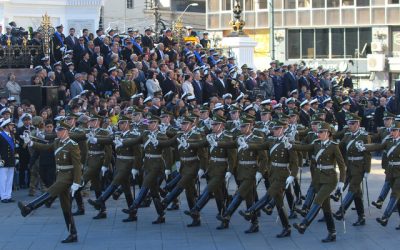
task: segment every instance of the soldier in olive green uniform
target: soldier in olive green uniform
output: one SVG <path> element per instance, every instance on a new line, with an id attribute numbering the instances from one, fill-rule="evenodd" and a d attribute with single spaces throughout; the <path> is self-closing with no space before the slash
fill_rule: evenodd
<path id="1" fill-rule="evenodd" d="M 95 192 L 96 198 L 100 197 L 101 193 L 101 188 L 100 171 L 103 177 L 106 171 L 108 171 L 112 156 L 112 148 L 110 144 L 111 140 L 107 143 L 103 145 L 102 141 L 97 141 L 96 136 L 105 137 L 109 137 L 110 133 L 108 130 L 100 128 L 102 117 L 96 115 L 92 115 L 89 122 L 90 132 L 88 135 L 88 147 L 87 166 L 84 170 L 84 173 L 82 177 L 83 183 L 90 181 Z M 78 205 L 78 209 L 73 215 L 84 215 L 84 205 L 80 189 L 75 196 L 76 201 Z M 107 217 L 106 208 L 102 207 L 98 215 L 97 215 L 92 219 L 102 219 Z"/>
<path id="2" fill-rule="evenodd" d="M 390 134 L 390 130 L 394 120 L 395 115 L 388 112 L 384 112 L 384 123 L 385 127 L 379 128 L 377 133 L 371 136 L 371 141 L 375 143 L 380 143 L 384 144 L 387 140 L 392 140 L 392 138 Z M 390 190 L 390 185 L 389 176 L 390 175 L 386 174 L 388 166 L 388 163 L 386 155 L 387 151 L 383 149 L 382 154 L 382 158 L 381 163 L 382 167 L 385 171 L 385 181 L 377 200 L 378 201 L 372 201 L 372 206 L 373 204 L 376 208 L 381 209 L 382 205 L 388 194 Z"/>
<path id="3" fill-rule="evenodd" d="M 296 151 L 287 149 L 288 139 L 284 135 L 284 128 L 288 124 L 280 120 L 274 120 L 272 126 L 273 136 L 268 137 L 266 141 L 262 146 L 267 148 L 269 151 L 269 155 L 268 164 L 270 165 L 269 176 L 270 187 L 267 191 L 266 195 L 262 198 L 250 208 L 240 214 L 246 218 L 247 220 L 256 217 L 256 212 L 263 208 L 268 203 L 272 201 L 275 203 L 278 213 L 280 219 L 284 230 L 276 236 L 279 238 L 287 237 L 291 235 L 291 230 L 288 218 L 284 209 L 283 199 L 285 190 L 289 185 L 293 183 L 294 179 L 298 172 L 297 157 Z"/>
<path id="4" fill-rule="evenodd" d="M 234 149 L 225 149 L 217 146 L 218 142 L 233 142 L 232 137 L 224 131 L 225 118 L 221 116 L 215 115 L 212 120 L 211 124 L 212 130 L 212 134 L 207 135 L 206 139 L 198 142 L 193 142 L 189 143 L 189 148 L 209 147 L 209 151 L 210 157 L 207 166 L 202 166 L 198 172 L 198 177 L 201 178 L 206 172 L 208 177 L 208 182 L 206 188 L 205 188 L 192 209 L 184 212 L 193 218 L 193 222 L 187 226 L 189 227 L 200 226 L 200 210 L 206 205 L 210 198 L 210 194 L 214 194 L 215 199 L 218 210 L 218 214 L 221 214 L 224 209 L 224 198 L 225 182 L 224 178 L 227 171 L 232 172 L 234 167 L 236 155 Z"/>
<path id="5" fill-rule="evenodd" d="M 143 144 L 144 156 L 144 165 L 143 163 L 144 178 L 143 183 L 138 195 L 132 205 L 127 209 L 123 209 L 123 212 L 129 214 L 132 220 L 137 220 L 137 211 L 141 203 L 149 192 L 153 200 L 158 216 L 156 220 L 151 223 L 158 224 L 165 223 L 165 215 L 163 206 L 162 206 L 159 194 L 159 179 L 164 177 L 165 167 L 166 167 L 162 157 L 164 148 L 169 147 L 176 142 L 176 137 L 169 138 L 164 134 L 159 131 L 160 118 L 149 113 L 147 116 L 148 122 L 149 120 L 148 130 L 144 132 L 138 137 L 125 140 L 121 142 L 115 141 L 117 147 L 125 147 L 139 144 Z M 138 170 L 136 167 L 132 169 L 133 178 L 138 174 Z"/>
<path id="6" fill-rule="evenodd" d="M 241 119 L 241 131 L 242 135 L 237 138 L 234 142 L 218 142 L 216 146 L 226 148 L 237 148 L 237 160 L 236 181 L 238 185 L 238 189 L 231 202 L 228 206 L 226 210 L 222 215 L 218 215 L 217 219 L 221 221 L 221 225 L 216 229 L 224 229 L 229 227 L 230 218 L 244 199 L 248 209 L 253 205 L 255 197 L 256 183 L 258 184 L 261 180 L 264 172 L 266 170 L 267 156 L 265 151 L 257 148 L 263 141 L 262 137 L 254 135 L 252 131 L 253 130 L 254 120 L 244 116 Z M 244 232 L 251 233 L 258 231 L 258 219 L 255 215 L 251 220 L 252 224 L 250 228 Z M 227 172 L 225 176 L 226 182 L 232 177 L 232 172 Z"/>
<path id="7" fill-rule="evenodd" d="M 47 202 L 52 200 L 52 197 L 59 197 L 65 221 L 70 234 L 62 243 L 77 242 L 77 233 L 71 210 L 71 198 L 70 189 L 73 197 L 75 192 L 79 189 L 81 181 L 81 171 L 80 152 L 78 144 L 69 138 L 69 134 L 68 129 L 70 129 L 69 125 L 62 122 L 56 129 L 58 138 L 51 144 L 44 144 L 32 142 L 29 136 L 24 137 L 24 141 L 27 145 L 32 146 L 34 150 L 43 151 L 54 150 L 55 157 L 57 168 L 57 180 L 53 185 L 49 187 L 48 191 L 26 205 L 21 202 L 17 203 L 23 217 L 24 217 Z"/>
<path id="8" fill-rule="evenodd" d="M 358 150 L 361 151 L 369 151 L 386 150 L 386 158 L 388 166 L 386 170 L 387 180 L 389 181 L 392 192 L 389 201 L 382 217 L 375 220 L 383 226 L 386 226 L 391 215 L 397 207 L 398 211 L 400 211 L 400 201 L 399 203 L 400 195 L 400 122 L 396 121 L 393 125 L 391 129 L 391 134 L 392 140 L 387 140 L 383 143 L 368 145 L 363 145 L 361 141 L 356 142 Z M 395 229 L 400 231 L 400 225 Z"/>
<path id="9" fill-rule="evenodd" d="M 116 190 L 121 185 L 124 193 L 127 204 L 130 207 L 133 203 L 133 199 L 132 194 L 130 188 L 129 178 L 131 173 L 131 170 L 134 165 L 135 160 L 135 156 L 138 155 L 136 145 L 121 145 L 117 146 L 115 150 L 116 154 L 115 174 L 111 183 L 99 197 L 95 200 L 88 199 L 88 202 L 98 210 L 100 210 L 105 207 L 105 203 Z M 114 143 L 132 139 L 140 137 L 141 135 L 139 131 L 130 131 L 130 118 L 123 116 L 120 117 L 118 125 L 121 133 L 115 136 Z M 107 144 L 111 144 L 113 140 L 112 136 L 104 136 L 102 137 L 95 137 L 96 143 Z M 134 221 L 134 218 L 130 218 L 122 220 L 125 222 Z"/>
<path id="10" fill-rule="evenodd" d="M 360 128 L 360 124 L 361 118 L 355 114 L 348 114 L 346 118 L 350 133 L 345 133 L 345 137 L 340 141 L 340 147 L 344 150 L 344 154 L 346 162 L 346 165 L 349 169 L 348 173 L 350 176 L 349 190 L 344 199 L 341 208 L 333 215 L 337 220 L 342 220 L 344 213 L 349 207 L 353 200 L 354 201 L 358 216 L 358 220 L 352 226 L 360 226 L 365 225 L 365 218 L 361 186 L 363 182 L 363 178 L 367 178 L 371 168 L 371 154 L 367 152 L 359 152 L 356 146 L 356 142 L 361 141 L 365 143 L 369 143 L 370 139 L 367 132 Z"/>
<path id="11" fill-rule="evenodd" d="M 302 151 L 308 151 L 313 154 L 315 163 L 315 168 L 312 182 L 314 186 L 316 195 L 313 203 L 310 209 L 304 219 L 300 224 L 295 223 L 294 226 L 302 235 L 306 229 L 312 222 L 322 207 L 328 231 L 328 237 L 321 241 L 323 242 L 331 242 L 336 240 L 336 233 L 335 226 L 331 211 L 330 202 L 330 193 L 335 190 L 335 187 L 341 190 L 343 189 L 346 171 L 345 163 L 339 148 L 338 143 L 331 141 L 329 137 L 332 135 L 333 128 L 327 123 L 323 122 L 319 124 L 318 131 L 318 139 L 307 145 L 293 145 L 292 149 Z M 339 183 L 335 169 L 335 164 L 337 163 L 340 172 Z"/>
<path id="12" fill-rule="evenodd" d="M 176 140 L 178 144 L 176 149 L 177 157 L 180 163 L 180 167 L 179 171 L 181 176 L 181 178 L 174 189 L 170 192 L 162 202 L 164 209 L 176 198 L 185 190 L 188 205 L 190 210 L 194 207 L 195 203 L 196 194 L 195 183 L 197 178 L 197 174 L 200 167 L 200 157 L 205 157 L 200 153 L 203 153 L 202 148 L 198 148 L 194 149 L 188 147 L 188 143 L 195 142 L 201 140 L 202 136 L 194 125 L 195 121 L 190 117 L 186 116 L 188 117 L 184 117 L 181 123 L 181 132 L 177 136 Z"/>

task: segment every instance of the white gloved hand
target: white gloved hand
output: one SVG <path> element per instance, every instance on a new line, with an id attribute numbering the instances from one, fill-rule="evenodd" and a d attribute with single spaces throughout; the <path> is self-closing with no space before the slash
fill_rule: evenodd
<path id="1" fill-rule="evenodd" d="M 187 149 L 189 146 L 189 144 L 188 144 L 186 139 L 182 137 L 180 141 L 180 143 L 178 147 L 178 148 L 182 148 L 181 147 L 185 149 Z"/>
<path id="2" fill-rule="evenodd" d="M 342 182 L 338 182 L 337 185 L 336 189 L 340 191 L 340 193 L 343 193 L 344 183 Z"/>
<path id="3" fill-rule="evenodd" d="M 359 152 L 362 152 L 366 150 L 365 145 L 364 147 L 364 142 L 360 140 L 356 142 L 355 145 Z"/>
<path id="4" fill-rule="evenodd" d="M 367 180 L 369 175 L 368 171 L 367 173 L 366 171 L 364 174 L 364 179 Z"/>
<path id="5" fill-rule="evenodd" d="M 179 172 L 180 171 L 181 163 L 182 162 L 178 161 L 175 163 L 176 167 L 176 171 Z"/>
<path id="6" fill-rule="evenodd" d="M 122 146 L 123 144 L 122 140 L 118 138 L 119 139 L 116 139 L 114 140 L 115 148 L 118 148 Z"/>
<path id="7" fill-rule="evenodd" d="M 133 168 L 131 171 L 132 177 L 135 181 L 136 176 L 136 174 L 137 176 L 139 171 Z"/>
<path id="8" fill-rule="evenodd" d="M 229 180 L 232 176 L 232 174 L 230 172 L 226 172 L 225 176 L 225 180 L 227 184 Z"/>
<path id="9" fill-rule="evenodd" d="M 102 176 L 106 175 L 105 174 L 108 170 L 109 169 L 105 166 L 102 166 L 101 168 Z"/>
<path id="10" fill-rule="evenodd" d="M 168 169 L 167 169 L 164 171 L 166 179 L 168 179 L 168 177 L 171 173 L 172 172 Z"/>
<path id="11" fill-rule="evenodd" d="M 198 178 L 200 179 L 205 173 L 203 169 L 199 169 L 198 174 Z"/>
<path id="12" fill-rule="evenodd" d="M 25 131 L 23 135 L 20 135 L 20 138 L 23 139 L 24 143 L 28 145 L 29 145 L 30 141 L 31 143 L 31 138 L 29 133 L 25 133 Z"/>
<path id="13" fill-rule="evenodd" d="M 96 137 L 89 137 L 89 142 L 92 144 L 96 144 L 97 142 L 98 141 Z"/>
<path id="14" fill-rule="evenodd" d="M 3 167 L 5 163 L 4 160 L 0 160 L 0 167 Z"/>
<path id="15" fill-rule="evenodd" d="M 15 161 L 15 165 L 18 165 L 19 163 L 19 159 L 16 159 Z M 4 164 L 4 161 L 3 162 Z"/>
<path id="16" fill-rule="evenodd" d="M 70 190 L 71 188 L 71 196 L 74 197 L 75 193 L 75 192 L 82 186 L 76 183 L 74 183 L 72 184 Z"/>
<path id="17" fill-rule="evenodd" d="M 261 173 L 259 172 L 257 172 L 255 178 L 256 176 L 256 183 L 259 183 L 263 177 Z"/>
<path id="18" fill-rule="evenodd" d="M 284 147 L 287 149 L 291 149 L 292 148 L 292 144 L 290 143 L 288 138 L 286 137 L 284 137 L 282 141 L 284 143 Z"/>
<path id="19" fill-rule="evenodd" d="M 288 176 L 286 180 L 286 186 L 288 186 L 294 182 L 294 177 L 292 176 Z"/>
<path id="20" fill-rule="evenodd" d="M 150 138 L 150 142 L 152 143 L 154 147 L 158 147 L 157 146 L 159 143 L 156 137 L 155 136 L 151 136 Z"/>

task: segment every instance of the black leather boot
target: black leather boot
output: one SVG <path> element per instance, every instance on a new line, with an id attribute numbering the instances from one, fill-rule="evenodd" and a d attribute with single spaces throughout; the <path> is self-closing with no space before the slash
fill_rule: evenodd
<path id="1" fill-rule="evenodd" d="M 76 242 L 78 241 L 77 232 L 72 214 L 73 213 L 67 212 L 65 212 L 63 213 L 67 228 L 69 232 L 69 234 L 67 238 L 61 241 L 61 243 L 71 243 Z"/>
<path id="2" fill-rule="evenodd" d="M 290 189 L 286 189 L 285 191 L 286 195 L 286 199 L 288 203 L 289 209 L 289 214 L 288 218 L 290 219 L 294 219 L 297 218 L 297 215 L 294 210 L 295 206 L 293 193 L 292 193 Z"/>
<path id="3" fill-rule="evenodd" d="M 263 208 L 262 207 L 262 211 L 268 215 L 271 215 L 276 204 L 275 199 L 271 199 L 269 203 Z"/>
<path id="4" fill-rule="evenodd" d="M 163 206 L 160 199 L 158 198 L 153 198 L 153 202 L 157 212 L 158 216 L 156 220 L 151 223 L 153 224 L 161 224 L 165 223 L 165 214 Z"/>
<path id="5" fill-rule="evenodd" d="M 353 226 L 361 226 L 365 225 L 365 220 L 364 207 L 362 198 L 356 197 L 355 196 L 354 201 L 358 216 L 358 220 L 354 223 L 353 222 Z"/>
<path id="6" fill-rule="evenodd" d="M 397 198 L 392 196 L 389 201 L 387 206 L 382 217 L 376 219 L 378 223 L 379 223 L 383 226 L 386 226 L 391 215 L 395 209 L 397 205 L 398 200 Z"/>
<path id="7" fill-rule="evenodd" d="M 247 221 L 250 221 L 253 217 L 255 215 L 270 202 L 271 198 L 268 194 L 265 194 L 264 196 L 255 203 L 248 209 L 244 211 L 239 211 L 239 214 L 244 217 Z M 258 226 L 258 223 L 257 224 Z"/>
<path id="8" fill-rule="evenodd" d="M 45 202 L 45 204 L 46 208 L 50 208 L 54 202 L 57 198 L 57 196 L 53 197 L 50 198 L 50 199 Z"/>
<path id="9" fill-rule="evenodd" d="M 140 204 L 145 198 L 150 189 L 143 187 L 139 190 L 139 193 L 136 199 L 134 200 L 132 205 L 127 209 L 122 209 L 122 213 L 123 212 L 130 215 L 133 214 L 136 216 L 137 210 L 138 209 Z"/>
<path id="10" fill-rule="evenodd" d="M 313 203 L 311 207 L 309 212 L 307 214 L 304 219 L 300 224 L 294 223 L 293 226 L 297 229 L 300 234 L 304 234 L 304 233 L 309 225 L 310 225 L 315 218 L 319 211 L 321 207 L 320 205 Z"/>
<path id="11" fill-rule="evenodd" d="M 151 203 L 152 200 L 150 195 L 148 194 L 142 202 L 140 203 L 139 208 L 143 208 L 150 207 Z"/>
<path id="12" fill-rule="evenodd" d="M 384 201 L 386 198 L 390 190 L 390 182 L 385 181 L 379 196 L 378 197 L 377 201 L 372 201 L 372 203 L 371 204 L 377 208 L 380 209 L 382 208 Z"/>
<path id="13" fill-rule="evenodd" d="M 203 207 L 207 204 L 210 199 L 210 195 L 207 186 L 203 191 L 199 198 L 191 210 L 188 210 L 184 211 L 184 214 L 194 217 L 199 217 L 199 213 Z"/>
<path id="14" fill-rule="evenodd" d="M 276 209 L 278 210 L 278 214 L 282 224 L 283 228 L 282 232 L 275 236 L 278 238 L 282 238 L 289 237 L 291 234 L 291 227 L 289 223 L 289 220 L 283 207 Z"/>
<path id="15" fill-rule="evenodd" d="M 22 202 L 18 202 L 18 206 L 21 212 L 21 214 L 24 218 L 34 210 L 38 208 L 43 205 L 51 199 L 51 197 L 49 193 L 43 193 L 43 194 L 26 205 L 25 206 Z"/>
<path id="16" fill-rule="evenodd" d="M 322 243 L 327 243 L 336 241 L 336 231 L 334 221 L 332 215 L 332 213 L 328 212 L 330 213 L 324 213 L 324 215 L 327 227 L 328 232 L 328 236 L 320 241 L 324 242 Z"/>
<path id="17" fill-rule="evenodd" d="M 255 233 L 259 231 L 259 226 L 258 219 L 256 214 L 254 214 L 253 219 L 252 219 L 250 228 L 245 231 L 246 234 Z"/>
<path id="18" fill-rule="evenodd" d="M 121 185 L 114 191 L 114 194 L 113 192 L 112 196 L 114 200 L 118 200 L 121 195 L 122 195 L 123 191 L 123 189 Z"/>
<path id="19" fill-rule="evenodd" d="M 302 205 L 301 192 L 301 190 L 299 182 L 297 178 L 297 176 L 294 181 L 294 183 L 293 188 L 296 199 L 295 201 L 295 205 Z"/>
<path id="20" fill-rule="evenodd" d="M 95 200 L 88 199 L 88 203 L 91 205 L 97 210 L 101 210 L 101 208 L 105 206 L 104 204 L 114 192 L 118 187 L 117 185 L 111 185 L 106 188 L 106 190 Z"/>
<path id="21" fill-rule="evenodd" d="M 229 223 L 230 219 L 232 215 L 236 210 L 238 208 L 242 201 L 243 200 L 239 194 L 237 194 L 233 197 L 232 201 L 227 208 L 225 212 L 222 216 L 217 216 L 217 219 L 221 221 L 221 222 L 225 222 Z"/>
<path id="22" fill-rule="evenodd" d="M 349 191 L 346 195 L 344 199 L 343 198 L 343 203 L 340 208 L 337 212 L 333 214 L 333 217 L 338 220 L 342 220 L 343 218 L 344 213 L 345 213 L 351 204 L 354 199 L 354 195 L 353 193 Z"/>
<path id="23" fill-rule="evenodd" d="M 75 196 L 74 197 L 77 204 L 77 210 L 71 214 L 74 216 L 78 216 L 83 215 L 85 214 L 85 210 L 82 196 L 81 191 L 82 190 L 78 190 L 75 194 Z"/>
<path id="24" fill-rule="evenodd" d="M 313 186 L 311 184 L 310 186 L 307 191 L 307 192 L 303 205 L 301 209 L 295 208 L 295 211 L 301 215 L 303 217 L 305 217 L 307 214 L 314 199 L 315 195 L 315 191 Z"/>
<path id="25" fill-rule="evenodd" d="M 164 210 L 167 208 L 170 203 L 174 200 L 182 193 L 184 189 L 179 187 L 175 187 L 166 197 L 166 198 L 163 199 L 162 203 Z"/>

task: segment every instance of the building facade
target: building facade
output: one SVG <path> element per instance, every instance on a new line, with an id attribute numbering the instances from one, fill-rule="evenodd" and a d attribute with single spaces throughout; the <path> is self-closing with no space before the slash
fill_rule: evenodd
<path id="1" fill-rule="evenodd" d="M 103 4 L 103 0 L 34 0 L 0 0 L 0 23 L 3 27 L 12 21 L 15 21 L 18 27 L 22 27 L 26 28 L 31 27 L 35 30 L 40 26 L 43 14 L 47 13 L 51 18 L 51 22 L 54 27 L 61 24 L 67 29 L 73 26 L 78 32 L 85 28 L 94 33 L 99 26 L 100 14 L 101 7 Z"/>
<path id="2" fill-rule="evenodd" d="M 264 51 L 264 63 L 257 68 L 263 69 L 268 66 L 268 61 L 272 58 L 285 62 L 302 62 L 311 67 L 322 65 L 327 68 L 342 70 L 349 69 L 359 77 L 361 87 L 377 87 L 391 85 L 395 79 L 399 79 L 400 67 L 400 5 L 399 0 L 240 0 L 244 12 L 243 16 L 246 22 L 245 31 L 257 41 L 264 36 L 267 40 L 259 49 Z M 233 0 L 225 0 L 219 1 L 207 0 L 206 10 L 207 14 L 206 26 L 208 30 L 226 34 L 230 31 L 229 22 L 232 17 Z"/>

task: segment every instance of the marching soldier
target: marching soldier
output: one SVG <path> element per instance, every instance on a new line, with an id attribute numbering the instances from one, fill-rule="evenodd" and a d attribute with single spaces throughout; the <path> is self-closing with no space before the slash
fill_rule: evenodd
<path id="1" fill-rule="evenodd" d="M 360 127 L 361 118 L 355 114 L 349 113 L 347 116 L 347 124 L 349 129 L 349 133 L 346 133 L 345 137 L 340 142 L 340 146 L 345 156 L 346 164 L 349 168 L 347 173 L 350 177 L 349 190 L 344 199 L 341 207 L 333 216 L 338 220 L 342 220 L 344 214 L 351 204 L 354 201 L 358 216 L 358 220 L 352 226 L 361 226 L 365 225 L 365 218 L 361 187 L 364 178 L 368 178 L 371 166 L 371 154 L 367 152 L 359 152 L 356 146 L 356 142 L 361 141 L 366 144 L 370 142 L 370 139 L 367 132 Z"/>
<path id="2" fill-rule="evenodd" d="M 299 224 L 296 223 L 292 225 L 302 234 L 306 231 L 307 227 L 311 224 L 321 208 L 323 210 L 328 232 L 328 236 L 321 242 L 332 242 L 336 240 L 336 233 L 335 226 L 331 211 L 330 202 L 330 193 L 335 190 L 335 188 L 342 190 L 344 185 L 345 175 L 345 164 L 337 142 L 333 142 L 330 138 L 333 130 L 329 123 L 321 122 L 318 126 L 318 139 L 307 145 L 294 145 L 292 149 L 303 151 L 308 151 L 312 153 L 315 158 L 314 160 L 315 166 L 312 183 L 315 189 L 315 199 L 303 221 Z M 340 177 L 338 182 L 334 164 L 337 163 L 340 173 Z"/>
<path id="3" fill-rule="evenodd" d="M 91 182 L 91 187 L 94 189 L 96 198 L 100 197 L 102 188 L 101 186 L 100 171 L 103 177 L 107 171 L 108 171 L 112 156 L 112 149 L 110 144 L 111 140 L 107 145 L 101 142 L 105 141 L 97 141 L 96 137 L 109 137 L 110 133 L 108 130 L 100 128 L 101 127 L 102 117 L 97 115 L 91 115 L 89 123 L 90 132 L 88 135 L 88 147 L 87 168 L 85 168 L 84 173 L 82 177 L 83 183 Z M 72 215 L 83 215 L 85 211 L 81 193 L 81 190 L 78 190 L 75 197 L 78 206 L 78 210 Z M 92 218 L 94 219 L 102 219 L 107 217 L 106 208 L 102 207 L 98 215 Z"/>
<path id="4" fill-rule="evenodd" d="M 191 216 L 193 220 L 192 223 L 186 226 L 191 227 L 200 226 L 201 223 L 200 218 L 200 210 L 206 205 L 210 199 L 210 194 L 214 194 L 215 199 L 219 214 L 221 215 L 225 208 L 224 197 L 224 188 L 225 183 L 224 178 L 227 171 L 234 172 L 235 156 L 234 150 L 225 149 L 217 146 L 218 142 L 232 142 L 232 136 L 225 132 L 225 118 L 221 116 L 215 115 L 212 120 L 211 124 L 212 128 L 212 134 L 207 135 L 207 138 L 197 142 L 189 142 L 189 148 L 194 148 L 209 147 L 209 151 L 210 157 L 207 166 L 202 165 L 198 173 L 198 177 L 200 178 L 206 173 L 208 177 L 207 187 L 203 191 L 196 203 L 190 210 L 186 210 L 184 214 Z"/>
<path id="5" fill-rule="evenodd" d="M 34 200 L 25 205 L 21 202 L 18 202 L 18 206 L 21 211 L 21 215 L 25 217 L 33 211 L 48 202 L 51 202 L 55 197 L 59 197 L 66 225 L 69 232 L 69 236 L 61 242 L 66 243 L 76 242 L 78 239 L 77 232 L 71 210 L 71 198 L 80 187 L 81 179 L 81 172 L 80 153 L 78 144 L 69 138 L 69 129 L 72 129 L 69 125 L 62 121 L 56 128 L 57 138 L 52 144 L 44 144 L 31 141 L 30 135 L 26 133 L 23 137 L 25 143 L 36 150 L 43 151 L 54 150 L 57 168 L 57 180 L 53 185 L 49 187 L 48 191 L 43 194 Z"/>
<path id="6" fill-rule="evenodd" d="M 393 213 L 396 208 L 400 211 L 400 203 L 398 202 L 400 198 L 400 133 L 400 122 L 396 121 L 391 128 L 391 133 L 392 140 L 386 140 L 385 142 L 376 144 L 368 145 L 363 145 L 363 141 L 357 141 L 356 144 L 358 150 L 362 152 L 365 151 L 372 152 L 370 151 L 385 150 L 386 152 L 386 160 L 388 165 L 386 171 L 387 179 L 392 190 L 391 196 L 386 208 L 382 217 L 375 220 L 383 226 L 386 226 L 392 213 Z M 400 231 L 400 225 L 395 229 Z"/>
<path id="7" fill-rule="evenodd" d="M 288 124 L 280 120 L 273 121 L 272 128 L 273 136 L 268 137 L 266 141 L 263 145 L 264 148 L 267 147 L 269 154 L 268 164 L 270 165 L 269 176 L 270 187 L 265 195 L 256 203 L 245 211 L 239 213 L 247 220 L 253 219 L 257 217 L 257 212 L 269 203 L 271 202 L 275 204 L 283 227 L 282 232 L 275 236 L 279 238 L 289 237 L 291 233 L 291 227 L 286 213 L 283 206 L 284 206 L 283 201 L 285 190 L 289 185 L 293 183 L 298 171 L 297 159 L 297 155 L 296 151 L 288 149 L 287 145 L 289 145 L 288 140 L 284 135 L 284 128 Z"/>

